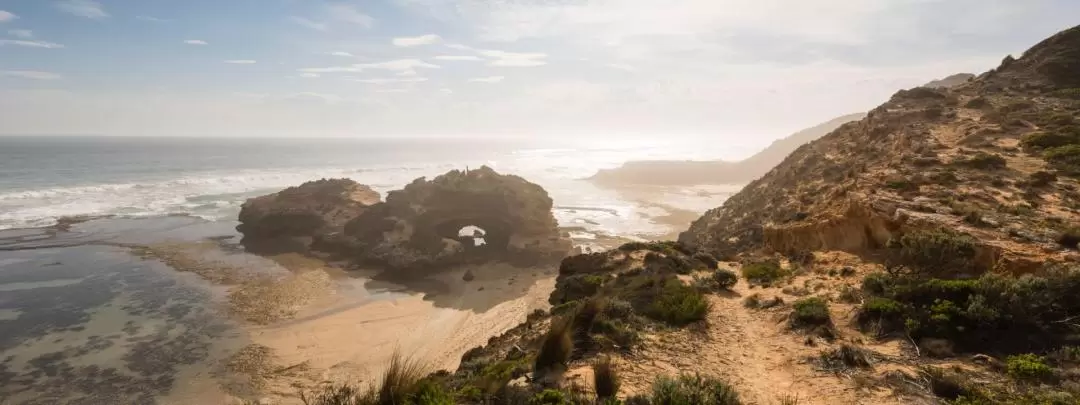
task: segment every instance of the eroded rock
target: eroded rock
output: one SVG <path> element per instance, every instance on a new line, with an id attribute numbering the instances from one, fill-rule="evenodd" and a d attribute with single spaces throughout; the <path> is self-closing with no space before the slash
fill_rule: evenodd
<path id="1" fill-rule="evenodd" d="M 243 204 L 239 217 L 240 224 L 236 229 L 244 235 L 242 242 L 247 249 L 259 252 L 308 251 L 314 239 L 318 236 L 340 231 L 346 223 L 380 201 L 380 195 L 367 186 L 348 179 L 321 179 L 283 190 L 277 193 L 250 199 Z"/>
<path id="2" fill-rule="evenodd" d="M 569 254 L 572 248 L 570 240 L 561 234 L 551 210 L 553 202 L 544 189 L 518 176 L 499 174 L 487 166 L 468 171 L 455 170 L 431 179 L 419 178 L 400 190 L 391 191 L 384 202 L 379 202 L 377 193 L 350 180 L 320 180 L 247 201 L 241 213 L 239 230 L 245 235 L 244 242 L 269 241 L 298 250 L 308 249 L 366 263 L 372 263 L 395 269 L 421 269 L 495 260 L 521 264 L 557 261 Z"/>

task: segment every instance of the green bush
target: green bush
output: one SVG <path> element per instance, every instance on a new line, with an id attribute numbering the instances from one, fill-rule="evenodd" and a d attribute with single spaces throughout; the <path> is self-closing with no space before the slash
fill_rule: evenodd
<path id="1" fill-rule="evenodd" d="M 991 104 L 983 97 L 975 97 L 967 102 L 965 105 L 965 108 L 974 109 L 981 109 L 989 106 Z"/>
<path id="2" fill-rule="evenodd" d="M 615 397 L 618 393 L 620 385 L 620 381 L 610 357 L 604 357 L 592 364 L 594 388 L 597 397 L 602 400 Z"/>
<path id="3" fill-rule="evenodd" d="M 1025 135 L 1021 140 L 1021 146 L 1028 150 L 1037 151 L 1080 143 L 1080 137 L 1077 137 L 1076 134 L 1064 132 L 1056 132 L 1037 132 Z"/>
<path id="4" fill-rule="evenodd" d="M 900 90 L 892 96 L 892 100 L 911 99 L 915 100 L 924 99 L 944 99 L 946 96 L 944 91 L 942 90 L 924 87 L 917 87 L 912 89 Z"/>
<path id="5" fill-rule="evenodd" d="M 655 405 L 740 405 L 741 401 L 733 387 L 724 381 L 695 374 L 682 374 L 675 378 L 664 376 L 659 377 L 653 384 L 652 390 L 651 403 Z"/>
<path id="6" fill-rule="evenodd" d="M 997 274 L 986 274 L 977 279 L 955 280 L 929 278 L 918 274 L 875 276 L 874 288 L 864 289 L 870 295 L 859 310 L 857 321 L 864 325 L 879 321 L 884 333 L 897 332 L 906 334 L 914 339 L 936 338 L 949 340 L 960 351 L 993 351 L 1007 353 L 1026 352 L 1032 349 L 1051 350 L 1067 343 L 1072 335 L 1072 327 L 1060 321 L 1080 314 L 1080 302 L 1074 298 L 1080 294 L 1080 269 L 1074 268 L 1049 268 L 1039 275 L 1028 275 L 1016 278 Z"/>
<path id="7" fill-rule="evenodd" d="M 1080 144 L 1074 144 L 1052 148 L 1045 150 L 1043 157 L 1049 163 L 1058 170 L 1063 173 L 1075 176 L 1080 175 Z"/>
<path id="8" fill-rule="evenodd" d="M 1044 357 L 1039 356 L 1029 353 L 1010 356 L 1006 359 L 1006 363 L 1007 373 L 1013 378 L 1019 380 L 1043 380 L 1052 376 L 1053 372 L 1052 368 L 1046 364 Z"/>
<path id="9" fill-rule="evenodd" d="M 706 298 L 698 289 L 684 285 L 681 281 L 677 280 L 666 282 L 653 302 L 643 313 L 653 319 L 667 323 L 674 326 L 680 326 L 705 319 L 709 309 L 709 304 Z"/>
<path id="10" fill-rule="evenodd" d="M 1072 227 L 1074 228 L 1069 228 L 1061 232 L 1057 239 L 1058 244 L 1068 249 L 1080 249 L 1080 227 Z"/>
<path id="11" fill-rule="evenodd" d="M 730 290 L 738 282 L 738 277 L 736 273 L 732 271 L 724 269 L 718 269 L 710 275 L 706 277 L 694 276 L 694 285 L 704 291 L 709 291 L 713 292 L 725 290 Z"/>
<path id="12" fill-rule="evenodd" d="M 912 268 L 916 273 L 939 275 L 963 274 L 975 272 L 977 263 L 975 262 L 976 250 L 975 239 L 968 235 L 940 229 L 941 230 L 921 230 L 908 232 L 899 238 L 890 241 L 889 246 L 892 250 L 891 260 L 897 264 Z"/>
<path id="13" fill-rule="evenodd" d="M 1008 162 L 1002 156 L 995 154 L 991 154 L 983 152 L 978 152 L 976 155 L 966 159 L 957 161 L 957 164 L 981 170 L 997 170 L 1006 168 Z"/>
<path id="14" fill-rule="evenodd" d="M 1029 175 L 1029 180 L 1028 184 L 1035 187 L 1044 187 L 1049 185 L 1056 181 L 1057 181 L 1057 176 L 1052 173 L 1044 171 L 1038 171 Z"/>
<path id="15" fill-rule="evenodd" d="M 300 391 L 300 399 L 306 405 L 454 405 L 453 396 L 440 384 L 426 378 L 429 371 L 425 365 L 414 360 L 403 357 L 395 353 L 377 385 L 368 389 L 362 389 L 348 384 L 324 386 L 314 391 Z"/>
<path id="16" fill-rule="evenodd" d="M 1050 95 L 1054 97 L 1063 98 L 1069 99 L 1080 100 L 1080 88 L 1067 88 L 1053 91 Z"/>
<path id="17" fill-rule="evenodd" d="M 828 326 L 832 324 L 831 317 L 828 310 L 828 306 L 824 299 L 817 297 L 811 297 L 798 300 L 793 303 L 793 310 L 790 320 L 792 326 L 799 328 L 810 328 L 820 326 Z"/>
<path id="18" fill-rule="evenodd" d="M 744 265 L 741 269 L 742 276 L 751 285 L 756 285 L 769 286 L 778 281 L 791 275 L 791 272 L 781 267 L 779 263 L 775 261 L 767 261 Z"/>

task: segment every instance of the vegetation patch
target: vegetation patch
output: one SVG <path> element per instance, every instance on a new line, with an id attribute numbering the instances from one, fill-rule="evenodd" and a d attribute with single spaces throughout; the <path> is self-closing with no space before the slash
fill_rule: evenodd
<path id="1" fill-rule="evenodd" d="M 873 363 L 873 353 L 865 349 L 849 344 L 843 344 L 839 348 L 823 351 L 818 358 L 818 363 L 822 369 L 833 372 L 841 372 L 853 369 L 860 369 L 871 368 Z"/>
<path id="2" fill-rule="evenodd" d="M 890 241 L 888 245 L 890 249 L 890 267 L 901 267 L 908 268 L 917 273 L 933 275 L 958 274 L 974 273 L 977 269 L 975 239 L 968 235 L 942 229 L 912 231 Z"/>
<path id="3" fill-rule="evenodd" d="M 709 275 L 704 277 L 698 276 L 694 276 L 694 285 L 700 289 L 708 292 L 729 291 L 734 287 L 738 280 L 738 276 L 735 272 L 725 269 L 718 269 Z"/>
<path id="4" fill-rule="evenodd" d="M 758 285 L 763 286 L 770 286 L 774 283 L 780 280 L 785 279 L 791 275 L 790 271 L 781 267 L 778 261 L 765 261 L 761 262 L 745 264 L 741 269 L 742 276 L 752 286 Z"/>
<path id="5" fill-rule="evenodd" d="M 792 327 L 806 329 L 824 326 L 829 328 L 832 324 L 832 320 L 828 309 L 828 305 L 824 299 L 820 297 L 812 297 L 798 300 L 793 303 L 793 310 L 789 320 Z"/>
<path id="6" fill-rule="evenodd" d="M 738 405 L 742 404 L 737 393 L 733 387 L 725 381 L 696 374 L 683 374 L 673 378 L 664 376 L 657 379 L 652 386 L 651 404 L 660 405 Z"/>
<path id="7" fill-rule="evenodd" d="M 1053 374 L 1053 370 L 1046 362 L 1045 358 L 1037 355 L 1028 353 L 1029 354 L 1021 354 L 1008 357 L 1006 361 L 1007 372 L 1009 376 L 1015 379 L 1020 380 L 1036 381 L 1049 379 Z"/>
<path id="8" fill-rule="evenodd" d="M 976 279 L 956 280 L 933 278 L 917 274 L 877 274 L 864 280 L 864 290 L 869 296 L 861 307 L 856 319 L 862 325 L 878 324 L 883 333 L 901 333 L 916 340 L 935 338 L 949 340 L 959 352 L 990 351 L 1009 353 L 1025 353 L 1033 349 L 1051 350 L 1067 344 L 1075 332 L 1069 322 L 1080 314 L 1080 302 L 1074 298 L 1080 293 L 1080 269 L 1058 267 L 1049 269 L 1038 275 L 1029 275 L 1017 278 L 995 274 L 986 274 Z"/>
<path id="9" fill-rule="evenodd" d="M 1052 166 L 1059 171 L 1072 176 L 1076 176 L 1080 175 L 1080 144 L 1073 144 L 1064 146 L 1046 149 L 1043 155 L 1044 159 Z"/>
<path id="10" fill-rule="evenodd" d="M 1006 168 L 1007 162 L 1001 155 L 982 152 L 978 152 L 976 155 L 969 158 L 957 161 L 956 164 L 981 170 L 998 170 Z"/>

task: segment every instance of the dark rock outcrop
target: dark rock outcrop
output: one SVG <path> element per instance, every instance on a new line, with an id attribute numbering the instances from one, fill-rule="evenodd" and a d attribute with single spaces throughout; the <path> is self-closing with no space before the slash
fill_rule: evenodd
<path id="1" fill-rule="evenodd" d="M 308 251 L 314 239 L 321 235 L 340 231 L 348 221 L 358 216 L 370 207 L 380 202 L 380 195 L 366 186 L 347 179 L 323 179 L 313 181 L 272 194 L 250 199 L 243 204 L 239 216 L 240 225 L 236 229 L 244 235 L 242 242 L 247 249 L 257 252 Z"/>
<path id="2" fill-rule="evenodd" d="M 469 171 L 452 171 L 430 180 L 419 178 L 400 190 L 391 191 L 384 202 L 378 202 L 378 194 L 350 180 L 323 180 L 247 201 L 241 213 L 240 231 L 245 234 L 245 241 L 265 240 L 288 241 L 296 251 L 305 248 L 360 262 L 380 265 L 394 269 L 425 269 L 479 261 L 505 261 L 517 264 L 557 261 L 571 252 L 571 241 L 563 236 L 552 213 L 552 200 L 543 188 L 518 176 L 500 174 L 487 167 Z M 470 226 L 483 229 L 459 236 L 462 229 Z M 474 240 L 482 237 L 484 244 L 475 244 Z"/>

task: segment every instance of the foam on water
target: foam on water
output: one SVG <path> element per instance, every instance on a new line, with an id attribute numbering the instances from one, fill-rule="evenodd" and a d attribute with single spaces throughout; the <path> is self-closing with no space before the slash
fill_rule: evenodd
<path id="1" fill-rule="evenodd" d="M 682 150 L 661 148 L 649 143 L 628 143 L 595 147 L 520 148 L 504 153 L 479 152 L 465 158 L 448 156 L 441 160 L 380 163 L 341 164 L 341 158 L 329 159 L 337 165 L 318 166 L 274 167 L 274 157 L 268 157 L 262 168 L 202 170 L 192 168 L 164 174 L 157 167 L 148 167 L 144 176 L 137 167 L 123 178 L 136 181 L 108 182 L 87 173 L 85 181 L 53 187 L 34 186 L 33 182 L 18 183 L 13 191 L 0 190 L 0 229 L 52 226 L 60 217 L 79 216 L 112 216 L 134 218 L 174 215 L 189 215 L 211 220 L 234 220 L 241 205 L 246 199 L 317 179 L 348 177 L 383 193 L 403 186 L 418 177 L 438 175 L 449 170 L 488 165 L 503 173 L 518 174 L 544 187 L 556 202 L 555 214 L 560 223 L 612 234 L 663 232 L 662 226 L 648 223 L 647 217 L 656 214 L 609 190 L 600 189 L 580 180 L 603 168 L 615 167 L 628 160 L 672 158 L 708 158 L 700 149 Z"/>

